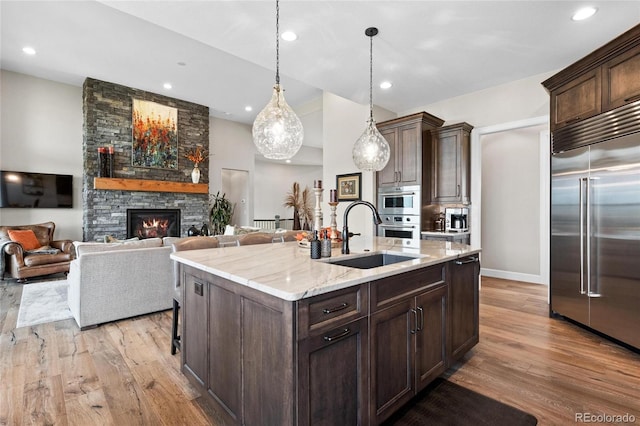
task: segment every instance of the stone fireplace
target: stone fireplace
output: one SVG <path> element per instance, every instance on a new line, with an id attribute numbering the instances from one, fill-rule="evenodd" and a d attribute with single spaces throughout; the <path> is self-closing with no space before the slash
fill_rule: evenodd
<path id="1" fill-rule="evenodd" d="M 127 238 L 137 237 L 141 239 L 163 237 L 180 237 L 180 209 L 127 209 Z"/>
<path id="2" fill-rule="evenodd" d="M 194 165 L 184 157 L 186 152 L 198 146 L 209 147 L 209 108 L 205 106 L 87 77 L 83 86 L 83 241 L 103 240 L 107 234 L 120 239 L 133 236 L 128 211 L 135 209 L 158 210 L 178 212 L 178 219 L 173 219 L 171 234 L 177 236 L 185 236 L 192 225 L 199 229 L 208 219 L 208 193 L 195 193 L 189 188 L 179 188 L 166 191 L 166 187 L 186 186 L 191 185 L 191 172 Z M 132 109 L 133 99 L 146 100 L 177 109 L 178 169 L 168 169 L 132 166 Z M 117 187 L 106 189 L 96 188 L 94 180 L 98 175 L 98 147 L 114 147 L 114 174 L 111 181 L 156 183 L 157 188 L 152 185 L 135 188 Z M 200 184 L 208 184 L 209 162 L 207 158 L 200 166 L 201 174 Z M 157 231 L 149 230 L 140 232 L 149 235 Z"/>

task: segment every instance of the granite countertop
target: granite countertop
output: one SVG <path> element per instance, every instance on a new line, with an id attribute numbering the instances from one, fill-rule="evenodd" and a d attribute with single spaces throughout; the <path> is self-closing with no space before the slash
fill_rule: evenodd
<path id="1" fill-rule="evenodd" d="M 366 238 L 356 237 L 350 241 L 350 255 L 342 255 L 340 246 L 332 250 L 332 257 L 316 260 L 310 259 L 310 249 L 300 246 L 297 242 L 279 243 L 215 248 L 171 253 L 171 259 L 288 301 L 298 300 L 405 272 L 448 261 L 481 252 L 479 248 L 452 242 L 422 240 L 419 248 L 407 248 L 402 246 L 401 240 L 380 237 Z M 326 262 L 340 258 L 363 256 L 376 252 L 400 253 L 417 258 L 409 261 L 368 269 L 360 269 L 330 264 Z"/>
<path id="2" fill-rule="evenodd" d="M 468 235 L 470 234 L 470 231 L 459 232 L 449 231 L 422 231 L 421 234 L 422 235 L 444 236 Z"/>

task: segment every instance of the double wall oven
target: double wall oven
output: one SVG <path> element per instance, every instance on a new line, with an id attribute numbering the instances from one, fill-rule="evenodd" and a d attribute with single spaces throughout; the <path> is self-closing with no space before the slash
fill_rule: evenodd
<path id="1" fill-rule="evenodd" d="M 378 193 L 378 210 L 383 222 L 378 227 L 377 232 L 378 236 L 385 237 L 402 239 L 403 245 L 411 247 L 418 247 L 420 243 L 421 233 L 421 201 L 420 186 L 391 187 L 379 188 Z"/>

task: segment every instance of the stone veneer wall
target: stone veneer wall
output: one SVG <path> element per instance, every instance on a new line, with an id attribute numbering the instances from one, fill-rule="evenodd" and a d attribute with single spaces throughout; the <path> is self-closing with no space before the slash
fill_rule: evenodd
<path id="1" fill-rule="evenodd" d="M 114 178 L 145 179 L 184 182 L 191 182 L 191 171 L 194 165 L 183 156 L 190 149 L 198 145 L 209 148 L 209 108 L 204 106 L 112 83 L 86 78 L 83 87 L 83 237 L 84 241 L 102 240 L 105 235 L 112 235 L 118 238 L 126 238 L 126 208 L 178 208 L 181 212 L 181 235 L 186 236 L 188 227 L 194 225 L 199 229 L 207 219 L 208 194 L 173 193 L 165 192 L 141 192 L 110 190 L 93 190 L 93 180 L 98 174 L 98 147 L 113 145 L 115 153 Z M 132 102 L 134 98 L 178 108 L 178 143 L 179 149 L 178 170 L 136 167 L 131 166 L 132 136 Z M 209 159 L 200 164 L 201 174 L 200 183 L 208 183 Z"/>

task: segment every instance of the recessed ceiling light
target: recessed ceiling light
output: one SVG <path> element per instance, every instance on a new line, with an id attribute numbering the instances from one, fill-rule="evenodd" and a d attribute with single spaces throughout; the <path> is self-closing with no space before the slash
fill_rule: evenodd
<path id="1" fill-rule="evenodd" d="M 245 111 L 249 112 L 252 111 L 252 107 L 250 106 L 246 106 L 245 109 Z"/>
<path id="2" fill-rule="evenodd" d="M 579 21 L 587 19 L 594 15 L 597 11 L 598 9 L 594 7 L 585 7 L 576 11 L 572 17 L 572 20 L 577 21 Z"/>
<path id="3" fill-rule="evenodd" d="M 284 161 L 287 163 L 291 163 L 291 159 L 288 159 Z"/>
<path id="4" fill-rule="evenodd" d="M 291 31 L 286 31 L 282 33 L 281 38 L 286 41 L 293 41 L 297 39 L 297 34 Z"/>
<path id="5" fill-rule="evenodd" d="M 171 83 L 167 83 L 169 82 L 165 83 L 164 83 L 163 87 L 168 90 L 171 89 L 172 89 L 172 87 Z"/>
<path id="6" fill-rule="evenodd" d="M 380 83 L 380 86 L 378 86 L 382 89 L 388 89 L 392 87 L 392 83 L 388 81 L 383 81 L 385 82 Z"/>
<path id="7" fill-rule="evenodd" d="M 36 50 L 34 48 L 27 46 L 25 47 L 23 47 L 22 52 L 28 55 L 34 55 L 36 54 Z"/>

